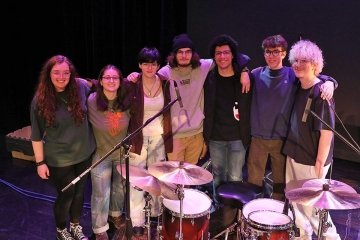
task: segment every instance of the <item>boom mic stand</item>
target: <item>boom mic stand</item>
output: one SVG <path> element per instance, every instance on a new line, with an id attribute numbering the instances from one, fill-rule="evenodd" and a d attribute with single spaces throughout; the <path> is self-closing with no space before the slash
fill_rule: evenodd
<path id="1" fill-rule="evenodd" d="M 176 102 L 182 100 L 179 95 L 177 98 L 168 103 L 165 107 L 152 117 L 148 119 L 145 123 L 133 132 L 126 136 L 122 141 L 117 144 L 107 153 L 103 157 L 93 164 L 61 190 L 63 192 L 73 185 L 77 183 L 80 179 L 104 160 L 111 154 L 118 149 L 123 145 L 126 150 L 126 148 L 130 149 L 130 146 L 126 144 L 128 142 L 146 126 L 159 116 L 169 109 Z M 130 192 L 129 171 L 129 158 L 127 157 L 125 158 L 126 172 L 126 180 L 125 178 L 126 189 L 126 236 L 128 240 L 130 240 L 132 235 L 132 225 L 130 217 L 130 197 L 129 190 Z M 116 236 L 120 234 L 115 234 Z"/>
<path id="2" fill-rule="evenodd" d="M 310 110 L 306 110 L 310 113 L 316 118 L 322 122 L 325 125 L 338 137 L 346 144 L 350 147 L 359 155 L 360 155 L 360 149 L 357 148 L 352 144 L 344 137 L 333 128 L 320 117 L 314 112 L 313 111 L 309 109 Z"/>
<path id="3" fill-rule="evenodd" d="M 319 218 L 318 238 L 323 240 L 323 235 L 327 230 L 330 225 L 327 223 L 328 215 L 328 210 L 326 209 L 321 209 L 318 211 L 319 217 Z M 360 155 L 360 149 L 357 148 L 352 144 L 345 138 L 334 129 L 313 111 L 309 109 L 310 110 L 306 110 L 310 113 L 316 118 L 322 122 L 325 125 L 338 137 L 346 144 L 350 147 L 359 155 Z"/>

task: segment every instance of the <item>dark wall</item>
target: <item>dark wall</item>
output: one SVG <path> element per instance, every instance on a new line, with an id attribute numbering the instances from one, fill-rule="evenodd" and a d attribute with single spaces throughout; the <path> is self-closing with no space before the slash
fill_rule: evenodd
<path id="1" fill-rule="evenodd" d="M 360 8 L 360 0 L 344 0 L 340 1 L 326 0 L 304 0 L 300 1 L 278 0 L 274 1 L 264 0 L 241 1 L 237 0 L 226 0 L 222 1 L 214 0 L 188 0 L 188 19 L 187 28 L 199 51 L 203 57 L 209 57 L 208 50 L 208 43 L 215 36 L 222 33 L 232 35 L 238 42 L 241 50 L 252 58 L 251 67 L 255 67 L 265 65 L 261 45 L 262 40 L 269 35 L 281 34 L 287 39 L 290 46 L 301 37 L 309 39 L 317 43 L 323 51 L 325 62 L 323 73 L 332 76 L 339 82 L 339 86 L 335 93 L 336 111 L 356 141 L 359 142 L 360 136 L 360 22 L 359 14 Z M 346 146 L 336 137 L 335 156 L 345 159 L 360 161 L 360 157 L 350 148 Z M 343 132 L 339 123 L 336 128 Z M 349 139 L 345 132 L 345 138 Z"/>
<path id="2" fill-rule="evenodd" d="M 161 51 L 164 60 L 169 51 L 173 36 L 186 31 L 186 2 L 171 0 L 152 1 L 148 0 L 78 0 L 48 1 L 38 0 L 40 1 L 25 1 L 20 3 L 16 1 L 8 1 L 1 6 L 1 21 L 3 46 L 2 51 L 2 83 L 0 98 L 0 108 L 2 115 L 0 119 L 0 150 L 4 153 L 4 135 L 30 124 L 29 115 L 29 105 L 37 83 L 38 74 L 43 63 L 52 55 L 62 54 L 67 56 L 73 61 L 81 77 L 97 78 L 98 73 L 103 66 L 110 63 L 119 66 L 125 76 L 133 71 L 138 71 L 137 62 L 137 55 L 140 49 L 145 46 L 155 46 Z"/>
<path id="3" fill-rule="evenodd" d="M 193 1 L 189 0 L 188 5 L 188 30 L 203 56 L 208 57 L 208 43 L 211 38 L 221 33 L 231 34 L 238 42 L 241 50 L 252 58 L 251 67 L 257 67 L 265 64 L 260 46 L 263 39 L 269 35 L 282 34 L 291 45 L 298 40 L 300 35 L 317 43 L 323 51 L 326 63 L 324 69 L 324 73 L 332 76 L 338 80 L 340 86 L 336 92 L 337 111 L 341 116 L 344 122 L 351 125 L 360 126 L 360 109 L 359 105 L 360 99 L 360 70 L 359 66 L 360 60 L 360 22 L 359 17 L 360 1 L 354 0 L 333 1 L 329 0 L 307 0 L 297 1 L 279 0 L 275 1 L 261 0 L 246 1 L 230 0 L 223 1 L 211 0 L 201 0 Z"/>

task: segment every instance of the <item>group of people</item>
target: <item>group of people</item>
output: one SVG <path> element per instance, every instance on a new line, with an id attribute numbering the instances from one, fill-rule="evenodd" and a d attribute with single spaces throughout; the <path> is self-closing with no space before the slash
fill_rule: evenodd
<path id="1" fill-rule="evenodd" d="M 310 109 L 324 118 L 332 127 L 335 123 L 334 114 L 328 102 L 334 105 L 332 95 L 337 83 L 333 78 L 320 74 L 324 64 L 322 53 L 316 44 L 307 40 L 300 40 L 291 47 L 289 58 L 292 67 L 282 66 L 286 56 L 288 44 L 281 35 L 268 36 L 262 44 L 266 66 L 249 71 L 248 67 L 249 57 L 238 52 L 238 44 L 231 36 L 222 34 L 215 37 L 210 44 L 210 59 L 201 59 L 190 37 L 186 34 L 181 34 L 173 38 L 172 52 L 167 56 L 167 65 L 160 68 L 161 60 L 159 51 L 155 48 L 144 47 L 138 54 L 139 73 L 132 73 L 126 79 L 115 65 L 107 65 L 100 72 L 97 81 L 91 83 L 79 78 L 72 62 L 66 56 L 56 55 L 46 61 L 40 73 L 38 85 L 31 106 L 32 141 L 38 174 L 42 179 L 51 179 L 58 193 L 54 206 L 57 239 L 87 239 L 82 230 L 80 219 L 86 181 L 84 177 L 65 191 L 61 190 L 85 170 L 98 161 L 128 134 L 135 131 L 177 97 L 177 90 L 182 98 L 181 104 L 175 104 L 152 121 L 130 140 L 129 164 L 145 169 L 155 162 L 175 160 L 195 164 L 209 152 L 211 160 L 215 188 L 228 181 L 246 181 L 262 187 L 267 160 L 271 159 L 273 183 L 273 198 L 284 201 L 284 191 L 287 183 L 309 178 L 325 178 L 332 159 L 333 134 L 326 126 L 309 114 L 304 122 L 302 117 L 307 100 L 312 99 Z M 117 169 L 126 154 L 126 148 L 120 147 L 91 170 L 92 191 L 91 198 L 92 229 L 97 239 L 108 239 L 109 222 L 119 229 L 123 226 L 122 211 L 124 203 L 124 179 Z M 130 188 L 130 214 L 134 234 L 140 237 L 144 232 L 144 191 L 135 187 Z M 296 224 L 300 229 L 300 239 L 311 239 L 312 232 L 317 230 L 319 220 L 313 208 L 296 205 Z M 152 216 L 159 216 L 161 207 L 159 197 L 152 196 Z M 340 239 L 333 224 L 326 232 L 327 239 Z M 248 179 L 243 178 L 243 167 L 247 161 Z"/>

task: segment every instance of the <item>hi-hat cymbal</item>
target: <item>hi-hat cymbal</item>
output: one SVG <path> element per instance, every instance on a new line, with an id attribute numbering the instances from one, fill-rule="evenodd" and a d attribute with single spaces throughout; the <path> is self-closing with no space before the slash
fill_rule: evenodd
<path id="1" fill-rule="evenodd" d="M 176 161 L 166 161 L 164 162 L 160 162 L 150 165 L 148 169 L 149 173 L 157 178 L 161 181 L 170 183 L 186 185 L 199 185 L 211 182 L 213 178 L 212 174 L 208 171 L 196 165 L 188 163 Z"/>
<path id="2" fill-rule="evenodd" d="M 360 195 L 353 188 L 346 184 L 335 180 L 323 179 L 312 179 L 305 182 L 301 188 L 292 189 L 285 194 L 288 199 L 293 202 L 303 205 L 308 206 L 312 206 L 317 208 L 338 210 L 343 209 L 355 209 L 360 208 Z"/>
<path id="3" fill-rule="evenodd" d="M 129 182 L 133 185 L 155 196 L 160 196 L 161 194 L 161 190 L 159 182 L 156 178 L 148 173 L 148 171 L 142 168 L 135 166 L 129 165 Z M 117 166 L 117 170 L 125 179 L 126 177 L 126 167 L 125 163 Z"/>

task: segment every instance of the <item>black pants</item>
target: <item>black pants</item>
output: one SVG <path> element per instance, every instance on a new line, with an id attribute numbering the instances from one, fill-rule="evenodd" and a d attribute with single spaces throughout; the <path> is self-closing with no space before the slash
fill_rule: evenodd
<path id="1" fill-rule="evenodd" d="M 92 161 L 88 160 L 71 166 L 63 167 L 49 167 L 50 173 L 50 178 L 55 186 L 58 194 L 54 206 L 54 212 L 56 227 L 60 229 L 66 228 L 68 219 L 69 220 L 74 223 L 79 223 L 82 211 L 83 206 L 85 186 L 87 179 L 88 174 L 84 176 L 78 181 L 66 190 L 63 193 L 61 190 L 82 173 L 90 166 L 91 162 Z"/>

